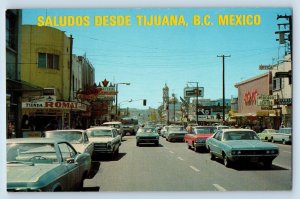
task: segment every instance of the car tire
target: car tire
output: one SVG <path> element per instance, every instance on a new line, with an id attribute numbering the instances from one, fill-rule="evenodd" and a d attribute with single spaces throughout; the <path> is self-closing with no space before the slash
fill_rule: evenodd
<path id="1" fill-rule="evenodd" d="M 264 161 L 263 164 L 264 168 L 267 169 L 271 169 L 272 167 L 272 161 Z"/>
<path id="2" fill-rule="evenodd" d="M 194 151 L 197 152 L 200 150 L 195 146 L 194 147 Z"/>
<path id="3" fill-rule="evenodd" d="M 285 145 L 287 144 L 285 139 L 283 139 L 282 144 Z"/>
<path id="4" fill-rule="evenodd" d="M 231 160 L 229 160 L 229 159 L 226 155 L 225 153 L 223 157 L 224 166 L 228 168 L 230 168 L 232 164 Z"/>
<path id="5" fill-rule="evenodd" d="M 136 146 L 139 146 L 139 142 L 136 142 Z"/>
<path id="6" fill-rule="evenodd" d="M 159 142 L 157 140 L 155 143 L 156 146 L 159 146 Z"/>
<path id="7" fill-rule="evenodd" d="M 211 160 L 215 160 L 215 156 L 211 151 L 210 153 L 210 158 Z"/>

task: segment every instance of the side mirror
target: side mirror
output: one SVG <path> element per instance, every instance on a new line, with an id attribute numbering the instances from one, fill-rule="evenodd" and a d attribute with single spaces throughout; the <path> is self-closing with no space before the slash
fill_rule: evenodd
<path id="1" fill-rule="evenodd" d="M 67 158 L 66 161 L 68 164 L 74 164 L 75 163 L 75 159 L 73 158 Z"/>

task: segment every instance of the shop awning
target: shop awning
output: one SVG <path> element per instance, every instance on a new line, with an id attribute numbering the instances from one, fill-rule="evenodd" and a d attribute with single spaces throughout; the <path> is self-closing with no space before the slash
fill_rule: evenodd
<path id="1" fill-rule="evenodd" d="M 43 91 L 43 88 L 32 84 L 22 80 L 18 80 L 6 79 L 6 90 L 9 91 L 28 91 L 26 92 L 31 91 Z"/>

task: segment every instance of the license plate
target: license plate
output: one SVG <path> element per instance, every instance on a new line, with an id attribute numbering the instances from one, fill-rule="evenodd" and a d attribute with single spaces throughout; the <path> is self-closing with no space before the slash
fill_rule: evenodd
<path id="1" fill-rule="evenodd" d="M 258 162 L 258 157 L 251 157 L 250 160 L 250 162 Z"/>

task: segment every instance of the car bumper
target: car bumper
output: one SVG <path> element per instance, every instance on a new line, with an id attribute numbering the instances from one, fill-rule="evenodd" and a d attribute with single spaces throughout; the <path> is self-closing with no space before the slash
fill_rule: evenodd
<path id="1" fill-rule="evenodd" d="M 271 161 L 277 157 L 277 155 L 267 155 L 269 156 L 265 155 L 267 156 L 233 156 L 229 157 L 230 160 L 236 162 L 252 162 L 254 163 L 267 161 Z"/>
<path id="2" fill-rule="evenodd" d="M 205 142 L 203 143 L 199 143 L 195 142 L 194 145 L 195 147 L 199 148 L 204 147 L 202 148 L 206 147 L 206 143 Z"/>
<path id="3" fill-rule="evenodd" d="M 139 143 L 158 143 L 159 141 L 159 139 L 151 138 L 146 138 L 148 139 L 142 138 L 135 140 Z"/>

